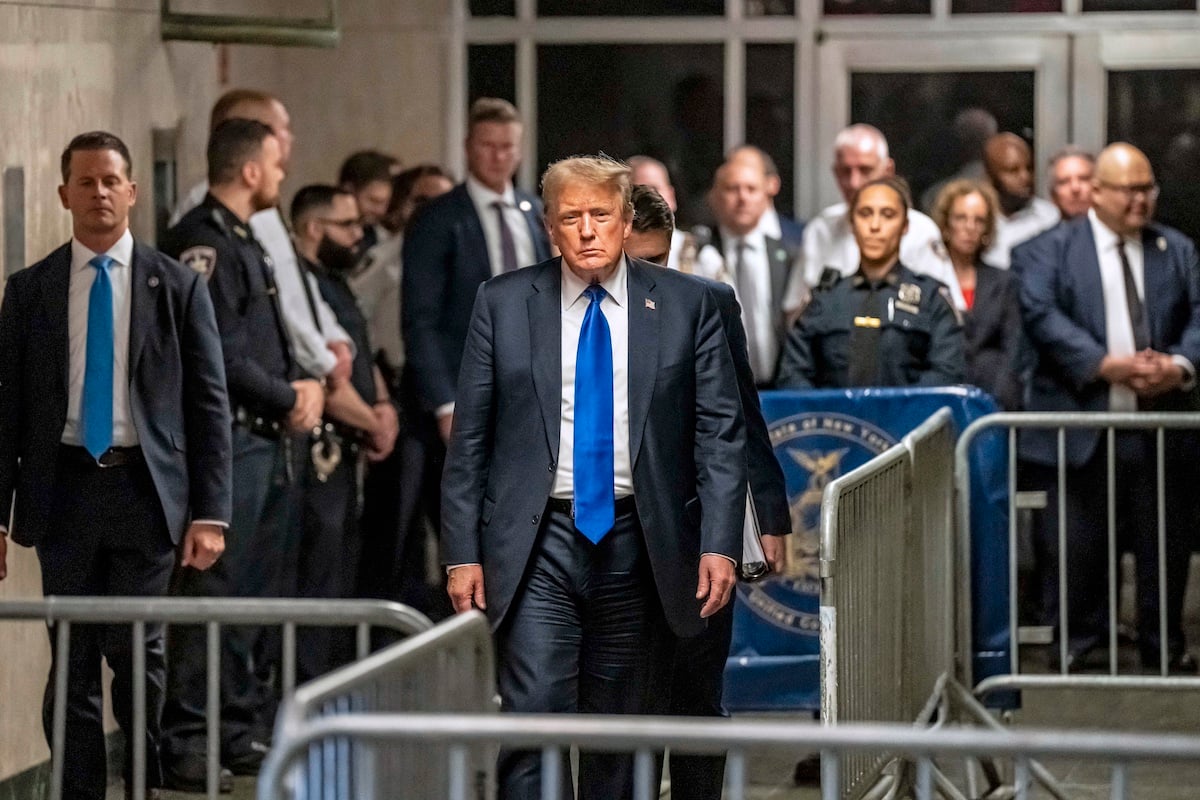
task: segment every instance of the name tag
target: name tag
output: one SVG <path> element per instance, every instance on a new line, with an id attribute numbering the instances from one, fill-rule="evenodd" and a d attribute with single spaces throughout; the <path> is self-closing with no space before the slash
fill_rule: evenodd
<path id="1" fill-rule="evenodd" d="M 914 315 L 919 315 L 919 307 L 902 301 L 897 300 L 894 307 Z"/>
<path id="2" fill-rule="evenodd" d="M 873 328 L 881 328 L 881 320 L 878 318 L 866 316 L 858 316 L 854 318 L 854 324 L 856 327 Z"/>

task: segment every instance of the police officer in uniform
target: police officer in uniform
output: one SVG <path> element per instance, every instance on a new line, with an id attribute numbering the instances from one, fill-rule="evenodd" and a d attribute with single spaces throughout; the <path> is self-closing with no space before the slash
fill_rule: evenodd
<path id="1" fill-rule="evenodd" d="M 325 400 L 320 382 L 298 377 L 283 325 L 271 262 L 246 222 L 253 213 L 276 205 L 283 174 L 279 141 L 268 126 L 256 121 L 231 118 L 214 129 L 207 146 L 210 191 L 202 204 L 187 214 L 166 236 L 161 248 L 207 278 L 222 343 L 233 420 L 233 511 L 226 552 L 217 569 L 201 572 L 183 567 L 175 577 L 176 595 L 275 597 L 287 564 L 295 561 L 296 543 L 292 521 L 293 437 L 318 425 Z M 168 695 L 163 722 L 164 777 L 169 788 L 193 791 L 204 789 L 206 740 L 206 636 L 202 626 L 176 626 L 170 630 Z M 262 629 L 224 627 L 221 644 L 221 762 L 235 774 L 254 774 L 260 765 L 272 720 L 260 718 L 263 690 L 254 670 L 264 660 Z"/>
<path id="2" fill-rule="evenodd" d="M 961 321 L 945 285 L 931 277 L 913 272 L 899 261 L 900 244 L 907 227 L 907 215 L 910 203 L 906 184 L 898 178 L 888 177 L 867 182 L 855 193 L 849 208 L 852 227 L 861 255 L 859 271 L 844 277 L 835 270 L 826 270 L 809 306 L 805 309 L 788 335 L 777 381 L 778 388 L 841 388 L 871 386 L 942 386 L 960 383 L 965 379 L 964 340 Z"/>

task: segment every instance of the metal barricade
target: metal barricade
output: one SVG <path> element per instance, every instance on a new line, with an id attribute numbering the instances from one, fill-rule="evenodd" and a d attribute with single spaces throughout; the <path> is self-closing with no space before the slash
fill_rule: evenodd
<path id="1" fill-rule="evenodd" d="M 146 715 L 145 628 L 146 624 L 204 625 L 207 633 L 207 797 L 212 800 L 218 796 L 220 700 L 219 642 L 222 625 L 282 626 L 281 685 L 285 698 L 293 691 L 295 682 L 296 627 L 355 627 L 357 657 L 362 658 L 369 652 L 371 628 L 383 628 L 410 635 L 431 629 L 431 620 L 410 607 L 379 600 L 357 600 L 110 597 L 52 597 L 36 600 L 0 601 L 0 620 L 42 621 L 53 627 L 58 656 L 53 677 L 56 699 L 52 721 L 50 800 L 61 800 L 62 790 L 68 657 L 72 624 L 130 625 L 133 645 L 132 662 L 133 730 L 124 732 L 133 749 L 132 762 L 135 785 L 130 789 L 133 800 L 143 800 L 146 757 Z"/>
<path id="2" fill-rule="evenodd" d="M 1034 758 L 1080 759 L 1108 765 L 1112 800 L 1127 800 L 1136 779 L 1131 767 L 1138 763 L 1200 766 L 1200 736 L 1142 735 L 1056 731 L 1002 731 L 970 729 L 915 730 L 909 726 L 850 724 L 826 728 L 798 722 L 717 720 L 588 715 L 425 714 L 348 714 L 310 719 L 280 731 L 259 777 L 258 800 L 284 799 L 285 777 L 316 743 L 349 739 L 357 745 L 405 749 L 417 743 L 444 745 L 446 757 L 430 767 L 446 776 L 447 791 L 440 792 L 410 780 L 390 786 L 384 794 L 364 790 L 353 796 L 358 800 L 397 796 L 465 800 L 474 796 L 464 766 L 472 749 L 498 746 L 543 749 L 543 800 L 561 800 L 556 773 L 563 768 L 561 753 L 568 746 L 635 754 L 635 800 L 657 799 L 655 756 L 665 748 L 683 752 L 729 752 L 725 798 L 743 800 L 747 795 L 747 761 L 751 755 L 782 754 L 819 750 L 822 754 L 821 798 L 837 800 L 842 796 L 843 766 L 852 756 L 867 759 L 880 752 L 898 753 L 916 764 L 911 795 L 922 800 L 938 795 L 954 797 L 937 779 L 935 757 L 1013 759 L 1015 776 L 1014 795 L 1022 800 L 1031 795 Z"/>
<path id="3" fill-rule="evenodd" d="M 475 611 L 450 618 L 437 626 L 301 686 L 281 708 L 276 723 L 275 741 L 289 741 L 314 720 L 350 714 L 400 712 L 484 713 L 498 711 L 491 633 L 485 615 Z M 395 787 L 406 786 L 406 795 L 422 797 L 444 796 L 449 789 L 444 764 L 447 748 L 414 741 L 410 747 L 381 750 L 341 737 L 315 742 L 309 749 L 306 760 L 291 774 L 292 797 L 308 800 L 356 800 L 360 798 L 395 796 Z M 457 780 L 475 787 L 472 798 L 489 798 L 496 753 L 482 745 L 464 751 L 455 759 Z"/>
<path id="4" fill-rule="evenodd" d="M 970 555 L 971 484 L 968 458 L 973 444 L 985 433 L 1003 429 L 1007 434 L 1008 457 L 1009 580 L 1009 628 L 1012 634 L 1009 674 L 987 677 L 974 688 L 980 698 L 994 691 L 1029 688 L 1090 688 L 1103 689 L 1200 690 L 1200 677 L 1168 676 L 1165 561 L 1166 491 L 1165 431 L 1172 430 L 1200 430 L 1200 413 L 997 413 L 975 421 L 963 433 L 956 446 L 955 470 L 960 536 L 960 636 L 969 643 L 972 590 Z M 1116 477 L 1115 440 L 1117 431 L 1153 431 L 1155 435 L 1155 474 L 1146 478 L 1156 483 L 1160 608 L 1159 629 L 1161 646 L 1159 675 L 1118 674 L 1118 596 L 1120 587 L 1114 490 Z M 1067 587 L 1070 557 L 1066 543 L 1067 430 L 1099 429 L 1105 433 L 1097 447 L 1107 447 L 1107 498 L 1095 498 L 1107 503 L 1108 600 L 1109 658 L 1107 675 L 1068 674 L 1068 649 L 1069 639 Z M 1018 578 L 1018 509 L 1038 507 L 1040 500 L 1018 490 L 1017 435 L 1020 429 L 1050 429 L 1057 433 L 1058 541 L 1059 562 L 1058 577 L 1059 616 L 1063 628 L 1058 647 L 1059 674 L 1021 674 Z M 964 682 L 971 686 L 972 678 L 969 660 L 963 662 Z"/>
<path id="5" fill-rule="evenodd" d="M 821 509 L 821 594 L 822 722 L 828 726 L 848 722 L 929 722 L 931 693 L 939 697 L 954 667 L 954 538 L 952 504 L 953 431 L 950 410 L 944 409 L 930 417 L 895 446 L 826 486 Z M 845 766 L 845 797 L 861 797 L 893 758 L 887 754 L 848 756 Z"/>

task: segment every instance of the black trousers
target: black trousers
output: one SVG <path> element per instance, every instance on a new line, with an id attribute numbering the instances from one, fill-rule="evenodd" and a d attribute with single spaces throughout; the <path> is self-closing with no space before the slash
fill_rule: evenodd
<path id="1" fill-rule="evenodd" d="M 37 546 L 45 595 L 160 596 L 166 593 L 174 560 L 174 549 L 149 471 L 144 463 L 102 469 L 83 460 L 81 448 L 62 448 L 48 535 Z M 130 625 L 74 625 L 69 645 L 63 797 L 103 800 L 107 781 L 107 762 L 103 729 L 101 657 L 113 668 L 112 701 L 114 715 L 127 737 L 132 730 L 132 633 Z M 160 723 L 166 672 L 162 626 L 147 624 L 144 641 L 146 662 L 146 786 L 160 786 L 162 781 L 159 755 Z M 52 667 L 45 693 L 43 710 L 46 739 L 50 743 L 54 704 L 54 668 L 58 660 L 55 632 L 51 629 Z M 126 747 L 125 778 L 132 779 L 132 744 Z"/>
<path id="2" fill-rule="evenodd" d="M 1092 457 L 1082 466 L 1066 468 L 1066 515 L 1068 630 L 1070 651 L 1081 652 L 1106 644 L 1108 640 L 1108 586 L 1110 562 L 1108 557 L 1107 450 L 1103 437 Z M 1136 559 L 1139 648 L 1144 659 L 1157 664 L 1160 643 L 1159 604 L 1157 478 L 1154 433 L 1117 432 L 1115 454 L 1117 552 L 1132 550 Z M 1189 513 L 1194 486 L 1188 486 L 1191 470 L 1181 461 L 1178 449 L 1171 446 L 1173 432 L 1166 432 L 1165 493 L 1166 614 L 1169 656 L 1183 652 L 1182 609 L 1188 574 L 1188 537 L 1194 521 Z M 1059 493 L 1056 467 L 1037 466 L 1030 479 L 1048 490 L 1044 524 L 1036 528 L 1043 603 L 1051 622 L 1058 627 L 1059 517 Z"/>
<path id="3" fill-rule="evenodd" d="M 299 539 L 298 515 L 289 446 L 235 427 L 233 433 L 233 514 L 222 557 L 206 572 L 184 567 L 177 573 L 172 593 L 181 596 L 204 597 L 282 597 L 285 585 L 294 579 Z M 255 626 L 223 626 L 221 630 L 221 709 L 220 730 L 222 759 L 246 754 L 269 733 L 272 720 L 264 717 L 263 706 L 270 699 L 262 678 L 277 657 L 272 644 L 279 636 L 269 638 L 263 628 Z M 169 685 L 164 717 L 164 758 L 204 757 L 206 750 L 206 631 L 203 626 L 173 626 L 169 639 Z"/>
<path id="4" fill-rule="evenodd" d="M 503 711 L 527 713 L 645 713 L 649 708 L 650 677 L 663 663 L 670 640 L 646 552 L 642 531 L 635 513 L 618 516 L 614 529 L 595 545 L 576 530 L 569 515 L 547 509 L 526 579 L 497 635 L 498 681 Z M 632 796 L 632 755 L 582 752 L 579 761 L 579 796 L 581 800 L 616 800 Z M 499 759 L 500 797 L 506 800 L 535 800 L 541 796 L 541 752 L 502 750 Z M 564 754 L 562 797 L 572 797 L 570 767 Z"/>

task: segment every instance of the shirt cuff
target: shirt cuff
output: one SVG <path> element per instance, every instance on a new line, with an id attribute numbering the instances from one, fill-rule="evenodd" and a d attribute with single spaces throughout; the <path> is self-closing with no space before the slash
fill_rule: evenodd
<path id="1" fill-rule="evenodd" d="M 702 557 L 711 555 L 720 557 L 726 559 L 736 567 L 738 562 L 733 558 L 724 554 L 711 552 L 706 552 L 701 554 Z"/>
<path id="2" fill-rule="evenodd" d="M 451 402 L 439 405 L 435 411 L 435 417 L 440 418 L 449 414 L 453 414 L 455 407 L 455 402 Z"/>
<path id="3" fill-rule="evenodd" d="M 447 565 L 445 568 L 447 576 L 453 570 L 460 567 L 471 566 L 481 566 L 481 564 L 474 562 L 468 562 L 459 564 Z"/>
<path id="4" fill-rule="evenodd" d="M 1180 366 L 1184 373 L 1184 380 L 1180 387 L 1182 391 L 1191 391 L 1196 385 L 1196 374 L 1194 365 L 1185 357 L 1174 353 L 1171 357 L 1174 363 Z"/>
<path id="5" fill-rule="evenodd" d="M 194 519 L 188 525 L 202 524 L 211 525 L 227 530 L 229 527 L 229 523 L 217 520 L 207 519 Z"/>

